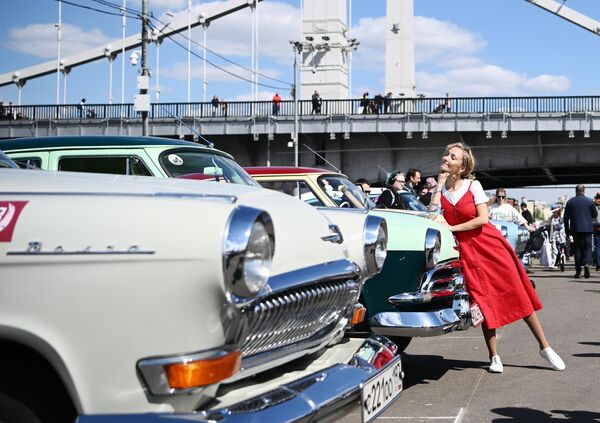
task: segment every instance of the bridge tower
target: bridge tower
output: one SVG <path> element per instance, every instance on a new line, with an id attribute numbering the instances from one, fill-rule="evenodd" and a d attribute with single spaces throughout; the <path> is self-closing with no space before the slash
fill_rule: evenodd
<path id="1" fill-rule="evenodd" d="M 349 49 L 349 40 L 345 37 L 348 31 L 347 18 L 347 0 L 304 0 L 304 5 L 302 21 L 302 40 L 303 48 L 301 68 L 301 77 L 302 85 L 301 98 L 308 100 L 316 89 L 323 99 L 345 99 L 349 98 L 348 87 L 348 65 L 347 56 Z"/>
<path id="2" fill-rule="evenodd" d="M 401 94 L 407 97 L 415 97 L 415 54 L 413 25 L 414 7 L 413 0 L 387 0 L 387 5 L 385 63 L 385 92 L 392 92 L 393 96 L 395 97 Z"/>

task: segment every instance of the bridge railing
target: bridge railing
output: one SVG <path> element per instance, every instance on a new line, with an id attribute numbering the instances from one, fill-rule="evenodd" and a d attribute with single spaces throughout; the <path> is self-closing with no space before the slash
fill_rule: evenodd
<path id="1" fill-rule="evenodd" d="M 312 115 L 319 116 L 370 115 L 453 114 L 515 114 L 530 113 L 537 114 L 560 113 L 564 114 L 573 113 L 600 112 L 600 96 L 563 96 L 559 97 L 485 97 L 393 98 L 386 101 L 377 102 L 373 99 L 323 100 L 315 104 L 310 100 L 299 100 L 298 116 L 302 117 Z M 156 103 L 151 105 L 150 119 L 165 119 L 174 117 L 199 119 L 235 117 L 252 119 L 279 116 L 294 117 L 294 102 L 290 100 L 281 101 L 278 110 L 271 101 L 241 101 L 221 102 L 215 107 L 209 102 L 183 103 Z M 133 104 L 85 104 L 83 107 L 77 104 L 64 105 L 4 105 L 0 107 L 0 120 L 19 119 L 33 120 L 134 119 L 140 118 L 140 114 L 135 111 Z"/>

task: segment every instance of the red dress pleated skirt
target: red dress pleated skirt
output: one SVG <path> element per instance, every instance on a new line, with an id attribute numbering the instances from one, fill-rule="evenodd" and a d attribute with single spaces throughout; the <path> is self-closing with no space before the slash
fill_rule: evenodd
<path id="1" fill-rule="evenodd" d="M 491 329 L 500 327 L 531 315 L 534 311 L 542 309 L 542 305 L 519 259 L 512 248 L 493 224 L 489 223 L 479 228 L 467 231 L 453 232 L 458 241 L 458 248 L 463 268 L 466 288 L 472 300 L 479 305 L 484 316 L 486 326 Z M 444 217 L 450 225 L 456 225 L 470 220 L 478 216 L 472 192 L 468 189 L 464 196 L 454 205 L 442 195 L 441 202 Z"/>

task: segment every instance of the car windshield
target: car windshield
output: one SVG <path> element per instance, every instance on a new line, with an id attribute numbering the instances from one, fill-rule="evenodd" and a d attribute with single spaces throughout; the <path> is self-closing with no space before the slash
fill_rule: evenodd
<path id="1" fill-rule="evenodd" d="M 228 157 L 206 151 L 200 151 L 192 149 L 172 149 L 161 153 L 160 160 L 161 165 L 170 177 L 182 177 L 192 179 L 197 179 L 211 181 L 224 182 L 247 185 L 259 186 L 245 170 L 234 161 Z"/>
<path id="2" fill-rule="evenodd" d="M 18 168 L 18 166 L 1 151 L 0 152 L 0 168 Z"/>
<path id="3" fill-rule="evenodd" d="M 375 207 L 372 201 L 368 199 L 364 192 L 358 187 L 344 176 L 330 175 L 323 175 L 318 178 L 318 182 L 319 186 L 330 199 L 335 202 L 338 207 L 368 209 Z"/>
<path id="4" fill-rule="evenodd" d="M 411 193 L 407 192 L 400 192 L 400 196 L 407 210 L 411 210 L 423 212 L 428 212 L 427 207 L 417 198 Z"/>

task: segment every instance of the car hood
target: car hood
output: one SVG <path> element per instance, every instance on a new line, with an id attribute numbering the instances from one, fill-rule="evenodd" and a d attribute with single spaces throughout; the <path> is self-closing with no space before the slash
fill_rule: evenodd
<path id="1" fill-rule="evenodd" d="M 13 169 L 0 169 L 0 178 L 3 182 L 0 194 L 13 193 L 29 193 L 95 195 L 139 195 L 160 197 L 191 198 L 197 197 L 209 202 L 227 204 L 230 210 L 242 205 L 263 210 L 270 214 L 275 232 L 275 253 L 273 259 L 272 275 L 275 275 L 318 264 L 348 258 L 348 250 L 342 245 L 322 239 L 331 234 L 330 222 L 325 216 L 313 207 L 302 203 L 287 195 L 257 187 L 234 184 L 148 177 L 62 172 L 49 172 Z M 210 219 L 210 216 L 198 216 L 199 219 Z"/>

